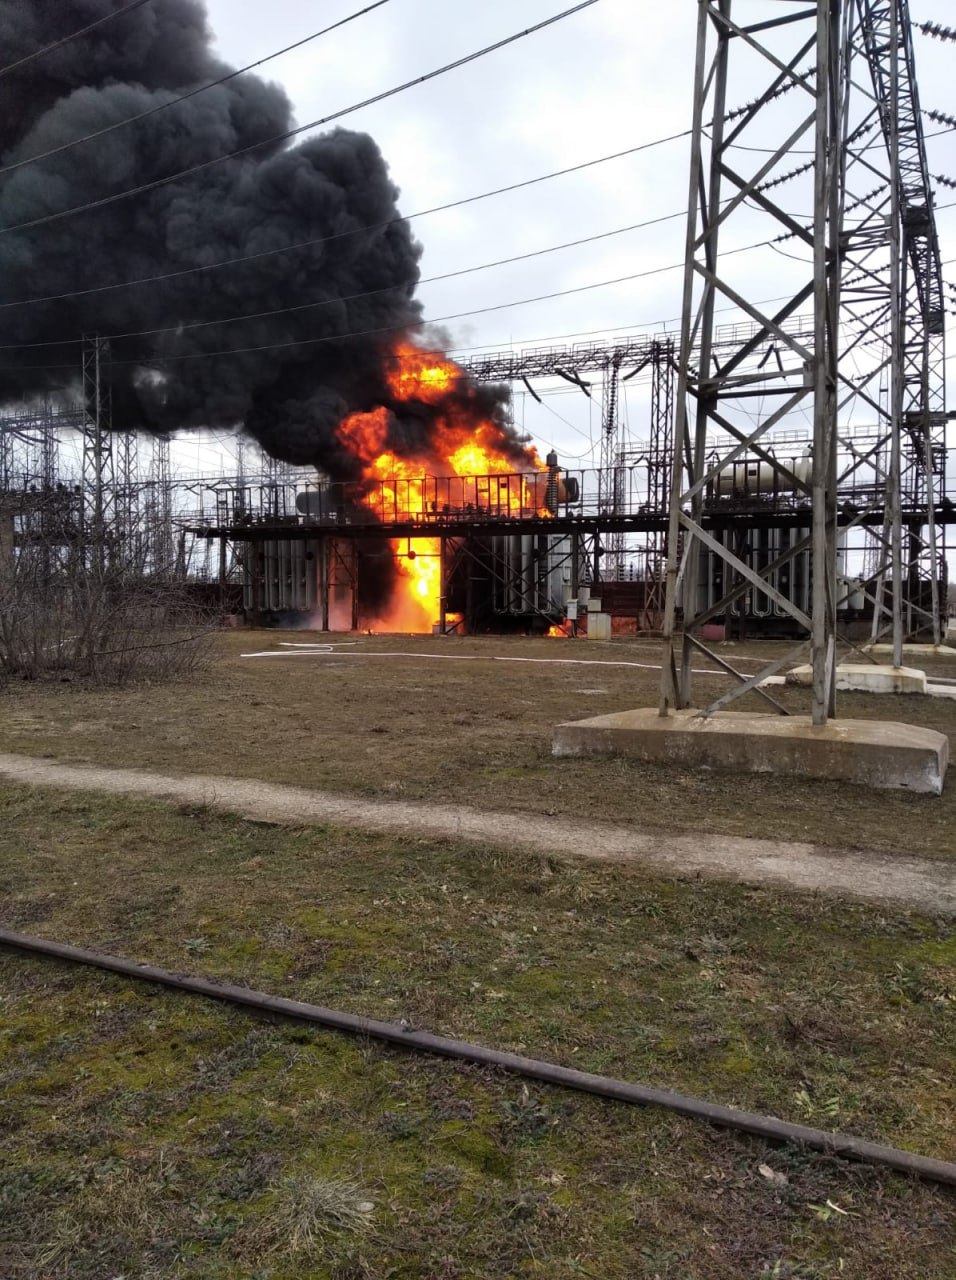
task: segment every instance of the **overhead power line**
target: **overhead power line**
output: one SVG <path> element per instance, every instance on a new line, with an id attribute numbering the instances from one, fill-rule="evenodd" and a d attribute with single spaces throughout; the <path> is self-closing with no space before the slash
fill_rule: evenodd
<path id="1" fill-rule="evenodd" d="M 379 327 L 311 338 L 298 339 L 252 346 L 172 355 L 162 354 L 144 355 L 136 359 L 109 360 L 102 363 L 118 366 L 164 365 L 168 363 L 260 352 L 346 341 L 352 338 L 404 332 L 432 325 L 564 297 L 673 271 L 683 269 L 685 262 L 679 261 L 668 265 L 550 293 L 442 316 L 430 317 L 400 325 Z M 726 256 L 769 245 L 771 241 L 763 241 L 725 251 Z M 31 366 L 31 369 L 73 369 L 73 364 Z M 15 368 L 7 366 L 3 372 L 14 372 Z"/>
<path id="2" fill-rule="evenodd" d="M 566 249 L 596 242 L 685 216 L 685 210 L 589 236 L 489 262 L 420 279 L 413 278 L 376 289 L 261 311 L 143 330 L 98 335 L 107 341 L 183 332 L 249 320 L 264 319 L 386 294 L 413 286 L 434 283 L 505 265 L 510 265 Z M 72 338 L 32 343 L 0 344 L 0 351 L 28 350 L 71 345 L 82 340 L 82 334 Z"/>
<path id="3" fill-rule="evenodd" d="M 49 224 L 79 213 L 110 205 L 204 171 L 227 160 L 240 157 L 287 140 L 396 95 L 406 90 L 457 69 L 528 36 L 536 33 L 598 2 L 598 0 L 579 0 L 579 3 L 532 26 L 447 64 L 311 122 L 280 133 L 144 184 L 92 201 L 34 219 L 0 228 L 0 235 Z"/>
<path id="4" fill-rule="evenodd" d="M 146 354 L 135 359 L 112 360 L 107 363 L 123 366 L 157 364 L 179 361 L 211 358 L 348 340 L 352 338 L 407 330 L 559 298 L 680 269 L 686 265 L 681 261 L 669 265 L 551 293 L 444 316 L 430 317 L 405 324 L 252 346 L 181 354 Z M 299 304 L 270 311 L 222 318 L 159 329 L 102 335 L 105 339 L 120 339 L 183 331 L 239 321 L 265 318 L 365 298 L 407 286 L 410 282 L 317 302 Z M 529 259 L 570 247 L 574 247 L 684 216 L 683 210 L 655 219 L 519 255 L 418 280 L 418 284 L 431 283 Z M 77 343 L 80 337 L 44 343 L 7 345 L 0 350 L 19 350 Z M 777 251 L 773 240 L 765 240 L 726 251 L 726 256 L 765 247 Z M 46 370 L 68 370 L 76 367 L 71 363 L 28 367 Z M 523 340 L 527 343 L 540 343 L 558 337 L 581 336 L 577 333 Z M 483 343 L 473 348 L 449 348 L 450 352 L 486 349 L 500 344 Z M 17 372 L 17 366 L 4 366 L 0 372 Z M 956 201 L 937 207 L 944 210 L 956 206 Z M 948 258 L 940 264 L 946 267 L 956 260 Z M 738 307 L 723 307 L 719 311 L 735 311 Z M 653 322 L 659 324 L 676 322 L 678 316 L 669 321 Z M 614 331 L 635 326 L 613 326 Z M 606 328 L 585 332 L 606 333 Z M 644 322 L 639 328 L 648 328 L 648 322 Z M 953 291 L 954 286 L 947 282 L 947 287 Z M 765 302 L 781 300 L 773 297 Z"/>
<path id="5" fill-rule="evenodd" d="M 562 250 L 595 242 L 686 216 L 685 211 L 681 210 L 638 223 L 517 255 L 420 279 L 401 282 L 381 288 L 319 301 L 302 303 L 260 312 L 167 326 L 162 328 L 102 335 L 106 338 L 118 340 L 133 337 L 155 336 L 167 333 L 177 333 L 224 324 L 269 318 L 319 307 L 354 301 L 395 291 L 409 286 L 435 283 L 497 267 L 528 260 Z M 71 345 L 81 339 L 75 337 L 49 342 L 0 346 L 0 350 L 37 349 L 60 345 Z M 783 252 L 771 239 L 729 251 L 734 254 L 747 250 L 766 247 L 802 263 L 809 261 Z M 943 183 L 956 187 L 956 183 L 942 177 Z M 683 264 L 678 264 L 660 270 L 671 270 Z M 938 206 L 943 209 L 952 207 L 948 205 Z"/>
<path id="6" fill-rule="evenodd" d="M 110 21 L 145 5 L 150 0 L 133 0 L 122 8 L 109 13 L 60 39 L 0 68 L 0 76 L 6 75 L 63 46 Z"/>
<path id="7" fill-rule="evenodd" d="M 684 131 L 575 165 L 410 214 L 396 216 L 378 223 L 263 251 L 181 269 L 175 271 L 58 294 L 0 303 L 0 309 L 64 300 L 145 284 L 152 284 L 193 274 L 241 264 L 320 245 L 379 230 L 411 220 L 450 210 L 576 172 L 613 160 L 626 157 L 688 136 L 689 131 Z"/>
<path id="8" fill-rule="evenodd" d="M 220 86 L 285 54 L 293 51 L 365 15 L 389 2 L 389 0 L 377 0 L 371 4 L 334 23 L 256 61 L 149 109 L 117 121 L 100 129 L 45 151 L 0 168 L 0 178 L 31 164 L 53 157 L 86 142 L 94 140 L 180 104 L 213 88 Z"/>

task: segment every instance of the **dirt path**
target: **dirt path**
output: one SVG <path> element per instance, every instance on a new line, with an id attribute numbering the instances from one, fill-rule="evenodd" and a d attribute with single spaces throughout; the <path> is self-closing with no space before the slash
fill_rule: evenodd
<path id="1" fill-rule="evenodd" d="M 685 876 L 697 874 L 777 885 L 861 899 L 907 905 L 935 914 L 956 913 L 956 867 L 913 857 L 825 849 L 814 845 L 712 835 L 665 835 L 632 828 L 513 813 L 476 810 L 453 805 L 371 800 L 352 795 L 313 791 L 252 780 L 199 775 L 181 777 L 142 771 L 62 764 L 43 759 L 0 753 L 0 777 L 19 783 L 116 794 L 131 794 L 202 805 L 254 819 L 290 824 L 315 822 L 489 843 L 504 849 L 515 846 L 544 853 L 599 859 L 636 861 L 652 870 Z"/>

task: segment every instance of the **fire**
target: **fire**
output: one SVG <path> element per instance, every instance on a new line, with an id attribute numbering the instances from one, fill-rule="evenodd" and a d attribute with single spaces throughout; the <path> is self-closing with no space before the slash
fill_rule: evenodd
<path id="1" fill-rule="evenodd" d="M 400 401 L 419 400 L 428 403 L 437 403 L 453 389 L 463 374 L 457 365 L 435 353 L 429 352 L 404 342 L 399 344 L 394 354 L 396 358 L 387 377 L 389 388 L 395 399 Z"/>
<path id="2" fill-rule="evenodd" d="M 347 417 L 337 428 L 340 440 L 362 465 L 362 502 L 386 524 L 405 518 L 425 521 L 447 507 L 460 510 L 476 508 L 511 516 L 545 509 L 544 486 L 536 477 L 547 469 L 533 447 L 517 450 L 498 423 L 482 415 L 467 392 L 466 375 L 455 363 L 438 353 L 401 341 L 393 350 L 386 381 L 400 418 L 403 404 L 410 404 L 409 419 L 422 419 L 422 404 L 431 408 L 427 441 L 418 453 L 401 456 L 388 446 L 391 412 L 385 407 Z M 399 583 L 386 613 L 372 622 L 372 629 L 430 632 L 440 618 L 442 579 L 440 538 L 418 537 L 391 541 Z M 457 485 L 454 477 L 470 478 Z"/>

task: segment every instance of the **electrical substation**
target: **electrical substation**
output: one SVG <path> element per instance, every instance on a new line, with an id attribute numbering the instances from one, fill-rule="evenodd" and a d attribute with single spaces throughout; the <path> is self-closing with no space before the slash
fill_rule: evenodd
<path id="1" fill-rule="evenodd" d="M 237 444 L 234 474 L 172 476 L 168 433 L 139 437 L 114 420 L 116 358 L 108 336 L 83 339 L 79 399 L 8 406 L 0 430 L 0 548 L 14 561 L 20 548 L 42 544 L 50 574 L 81 564 L 136 563 L 143 575 L 178 581 L 234 624 L 445 634 L 659 635 L 664 641 L 661 714 L 693 707 L 691 658 L 721 639 L 793 639 L 792 662 L 809 657 L 812 724 L 823 727 L 835 715 L 836 644 L 887 646 L 895 669 L 912 643 L 946 647 L 949 531 L 956 518 L 956 480 L 948 462 L 945 387 L 945 293 L 908 5 L 859 0 L 787 9 L 778 19 L 741 29 L 728 0 L 701 0 L 681 327 L 616 339 L 473 354 L 455 362 L 402 340 L 381 351 L 383 407 L 344 418 L 333 441 L 334 466 L 293 466 Z M 540 388 L 557 383 L 588 400 L 599 414 L 599 456 L 584 469 L 526 445 L 502 415 L 503 387 L 540 399 Z M 756 220 L 770 246 L 806 262 L 806 282 L 768 310 L 736 276 L 739 249 L 726 250 L 727 236 L 742 220 L 749 235 Z M 646 418 L 623 428 L 621 391 L 638 376 L 648 389 Z M 739 690 L 775 703 L 756 680 L 741 678 Z M 744 318 L 720 323 L 728 302 Z M 802 199 L 809 206 L 802 220 L 787 210 Z M 739 103 L 737 81 L 757 88 Z M 67 440 L 78 463 L 63 464 Z"/>

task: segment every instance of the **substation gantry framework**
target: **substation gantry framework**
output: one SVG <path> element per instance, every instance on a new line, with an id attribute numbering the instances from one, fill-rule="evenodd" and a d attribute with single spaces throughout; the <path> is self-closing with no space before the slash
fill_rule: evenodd
<path id="1" fill-rule="evenodd" d="M 85 337 L 82 346 L 82 391 L 83 395 L 82 442 L 82 495 L 81 518 L 84 542 L 89 551 L 91 568 L 102 574 L 107 561 L 107 542 L 117 515 L 122 515 L 122 501 L 117 502 L 114 444 L 112 433 L 112 406 L 111 383 L 104 370 L 110 358 L 109 341 L 98 336 Z"/>
<path id="2" fill-rule="evenodd" d="M 457 361 L 466 374 L 477 382 L 522 382 L 534 400 L 541 401 L 530 379 L 562 377 L 592 399 L 590 375 L 600 377 L 601 401 L 598 513 L 614 518 L 627 511 L 628 472 L 637 465 L 647 476 L 648 506 L 659 513 L 665 510 L 670 486 L 674 399 L 677 363 L 674 334 L 629 335 L 613 341 L 487 353 Z M 650 435 L 643 450 L 629 450 L 622 447 L 619 412 L 621 386 L 648 369 L 651 375 Z M 624 577 L 625 534 L 619 530 L 609 533 L 602 576 L 613 581 Z M 648 575 L 663 587 L 664 537 L 648 532 L 645 539 Z"/>
<path id="3" fill-rule="evenodd" d="M 944 337 L 940 258 L 917 88 L 908 0 L 699 0 L 685 267 L 669 524 L 661 713 L 692 706 L 691 660 L 704 625 L 755 589 L 771 599 L 806 631 L 808 640 L 704 709 L 707 715 L 752 689 L 779 707 L 758 683 L 810 646 L 812 723 L 822 726 L 835 712 L 835 658 L 838 639 L 837 490 L 866 468 L 881 481 L 883 518 L 874 530 L 867 502 L 839 515 L 844 528 L 869 526 L 875 637 L 892 636 L 893 662 L 901 665 L 904 635 L 921 628 L 941 637 L 939 586 L 942 546 L 935 492 L 945 478 Z M 759 458 L 781 486 L 805 495 L 812 510 L 807 533 L 764 567 L 744 562 L 703 526 L 705 491 L 723 467 L 744 455 Z M 726 251 L 755 233 L 766 243 L 785 242 L 787 254 L 807 261 L 791 294 L 768 310 L 766 276 L 749 275 L 744 261 Z M 808 411 L 813 415 L 810 474 L 798 475 L 775 457 L 766 437 L 774 427 Z M 799 608 L 770 581 L 776 572 L 809 548 L 813 589 L 809 614 Z M 729 302 L 754 322 L 735 347 L 716 340 L 715 311 Z M 722 597 L 703 608 L 698 583 L 704 552 L 722 560 Z M 863 454 L 840 424 L 851 422 L 856 411 L 879 424 L 873 444 Z M 719 433 L 731 451 L 708 463 L 707 440 Z M 791 323 L 799 308 L 813 306 L 810 331 Z M 750 104 L 728 111 L 727 102 L 746 83 Z M 929 596 L 912 588 L 920 574 L 932 584 Z"/>
<path id="4" fill-rule="evenodd" d="M 147 460 L 136 431 L 113 431 L 109 341 L 92 335 L 83 340 L 81 367 L 82 399 L 76 403 L 25 407 L 0 418 L 0 495 L 24 517 L 23 537 L 71 549 L 86 566 L 99 572 L 120 565 L 167 576 L 177 571 L 169 437 L 153 435 Z M 65 458 L 63 445 L 76 433 L 80 439 L 79 471 Z M 74 493 L 76 501 L 66 502 L 68 493 Z"/>

